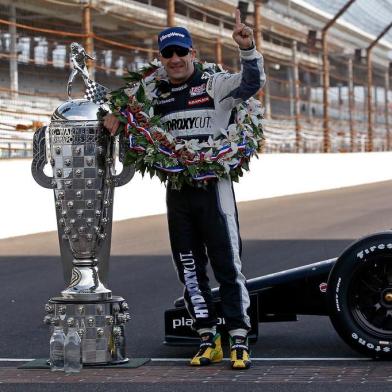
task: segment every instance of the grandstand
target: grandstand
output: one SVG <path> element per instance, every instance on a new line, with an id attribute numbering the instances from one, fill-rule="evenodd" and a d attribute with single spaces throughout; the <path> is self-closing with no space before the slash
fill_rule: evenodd
<path id="1" fill-rule="evenodd" d="M 93 52 L 96 61 L 91 71 L 99 82 L 112 89 L 119 87 L 127 69 L 137 69 L 157 56 L 155 38 L 158 31 L 170 24 L 183 25 L 191 31 L 199 58 L 211 62 L 219 62 L 232 73 L 240 69 L 237 50 L 231 38 L 234 10 L 240 4 L 248 12 L 246 22 L 256 28 L 259 46 L 264 56 L 268 82 L 260 98 L 265 106 L 266 152 L 322 152 L 325 146 L 325 133 L 323 97 L 321 30 L 347 1 L 307 0 L 260 0 L 241 2 L 232 0 L 0 0 L 0 158 L 31 157 L 31 143 L 33 131 L 42 124 L 48 123 L 52 112 L 66 97 L 66 83 L 69 72 L 69 44 L 74 41 L 80 42 Z M 329 86 L 328 90 L 329 106 L 328 116 L 331 151 L 365 151 L 369 141 L 369 115 L 366 50 L 392 19 L 392 0 L 356 0 L 328 31 Z M 372 75 L 371 102 L 372 150 L 381 151 L 391 149 L 390 114 L 392 95 L 389 82 L 391 74 L 392 33 L 388 31 L 372 50 Z M 82 95 L 82 86 L 80 82 L 75 86 L 75 96 Z"/>

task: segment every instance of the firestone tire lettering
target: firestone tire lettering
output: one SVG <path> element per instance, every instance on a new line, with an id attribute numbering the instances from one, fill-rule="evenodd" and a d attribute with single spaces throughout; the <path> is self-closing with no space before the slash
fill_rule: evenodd
<path id="1" fill-rule="evenodd" d="M 389 341 L 389 335 L 374 327 L 371 320 L 365 325 L 358 317 L 353 309 L 354 305 L 352 296 L 355 285 L 361 284 L 361 280 L 355 281 L 356 277 L 360 275 L 361 268 L 365 268 L 381 259 L 385 262 L 392 264 L 392 232 L 384 232 L 375 234 L 361 239 L 346 249 L 336 262 L 330 274 L 328 281 L 327 298 L 330 317 L 333 324 L 336 330 L 346 343 L 356 350 L 367 356 L 388 359 L 392 358 L 392 341 Z"/>
<path id="2" fill-rule="evenodd" d="M 372 343 L 368 342 L 357 334 L 358 333 L 353 332 L 351 335 L 352 339 L 356 341 L 363 346 L 366 346 L 368 349 L 373 350 L 377 352 L 381 352 L 382 351 L 386 353 L 389 353 L 391 350 L 391 348 L 386 345 L 390 343 L 388 342 L 384 342 L 383 345 L 375 345 Z"/>

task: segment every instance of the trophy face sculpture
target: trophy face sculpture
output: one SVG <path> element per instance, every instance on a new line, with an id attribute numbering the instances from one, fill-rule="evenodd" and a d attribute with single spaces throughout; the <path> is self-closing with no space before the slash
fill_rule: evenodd
<path id="1" fill-rule="evenodd" d="M 39 185 L 54 190 L 56 214 L 61 257 L 65 281 L 68 286 L 61 292 L 61 296 L 51 298 L 45 308 L 47 314 L 44 320 L 47 324 L 60 324 L 65 328 L 73 323 L 79 326 L 79 333 L 82 338 L 82 364 L 108 364 L 127 362 L 125 351 L 124 325 L 129 319 L 128 306 L 122 297 L 112 296 L 112 292 L 106 287 L 110 253 L 114 188 L 125 184 L 132 179 L 134 172 L 133 167 L 125 166 L 119 175 L 115 175 L 115 138 L 110 136 L 99 119 L 100 104 L 104 102 L 103 96 L 107 89 L 90 79 L 85 62 L 86 58 L 90 58 L 79 44 L 73 43 L 71 47 L 72 72 L 67 85 L 68 101 L 59 106 L 52 115 L 50 125 L 37 130 L 34 136 L 34 153 L 32 165 L 32 175 Z M 72 83 L 76 75 L 81 75 L 90 93 L 88 97 L 92 100 L 71 98 Z M 120 136 L 119 145 L 119 160 L 123 162 L 128 142 L 125 137 Z M 47 176 L 42 169 L 49 160 L 53 170 L 53 177 Z"/>

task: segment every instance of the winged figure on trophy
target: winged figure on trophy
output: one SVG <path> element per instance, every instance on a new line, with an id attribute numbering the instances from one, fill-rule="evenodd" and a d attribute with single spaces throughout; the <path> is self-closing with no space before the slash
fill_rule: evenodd
<path id="1" fill-rule="evenodd" d="M 71 50 L 71 61 L 73 69 L 72 70 L 68 80 L 67 89 L 68 99 L 72 101 L 71 93 L 73 81 L 77 75 L 81 76 L 86 86 L 85 99 L 89 100 L 99 105 L 103 104 L 107 101 L 106 96 L 108 89 L 100 84 L 90 79 L 89 73 L 86 64 L 87 59 L 95 60 L 93 57 L 86 53 L 85 49 L 79 44 L 75 42 L 70 44 Z"/>

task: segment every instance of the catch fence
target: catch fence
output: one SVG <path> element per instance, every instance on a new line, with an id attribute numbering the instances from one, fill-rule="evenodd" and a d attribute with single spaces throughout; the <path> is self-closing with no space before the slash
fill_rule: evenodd
<path id="1" fill-rule="evenodd" d="M 10 18 L 9 6 L 0 5 L 0 158 L 31 156 L 32 132 L 40 126 L 49 122 L 51 113 L 66 98 L 65 89 L 70 71 L 69 44 L 75 40 L 83 44 L 89 41 L 96 59 L 92 73 L 97 81 L 111 89 L 115 89 L 122 85 L 127 70 L 136 70 L 156 57 L 156 33 L 165 26 L 165 0 L 152 2 L 140 1 L 141 15 L 119 15 L 115 9 L 104 10 L 98 5 L 106 2 L 97 2 L 95 7 L 91 7 L 91 28 L 87 34 L 84 23 L 82 6 L 71 2 L 47 2 L 47 7 L 53 11 L 52 15 L 17 8 L 16 18 Z M 323 101 L 323 73 L 320 52 L 302 42 L 297 43 L 287 38 L 278 43 L 289 55 L 284 59 L 278 58 L 268 49 L 277 39 L 263 31 L 262 51 L 264 55 L 267 82 L 260 96 L 265 109 L 265 152 L 323 152 L 325 144 L 325 125 Z M 328 91 L 329 105 L 328 118 L 330 146 L 330 152 L 346 152 L 365 151 L 369 141 L 367 74 L 366 60 L 357 56 L 338 53 L 331 50 L 329 54 L 330 81 Z M 238 71 L 240 66 L 236 47 L 227 37 L 234 22 L 191 5 L 184 5 L 181 1 L 176 3 L 178 18 L 188 17 L 207 26 L 219 25 L 221 34 L 205 36 L 197 31 L 192 32 L 198 57 L 209 62 L 219 61 L 231 72 Z M 372 151 L 382 151 L 391 150 L 391 137 L 390 130 L 392 93 L 390 89 L 390 70 L 375 64 L 372 71 Z M 143 19 L 142 10 L 149 6 L 157 16 L 155 21 Z M 62 18 L 59 14 L 58 6 L 79 16 L 71 20 Z M 74 85 L 74 96 L 82 96 L 83 87 L 80 81 Z M 17 73 L 11 71 L 16 63 Z"/>

